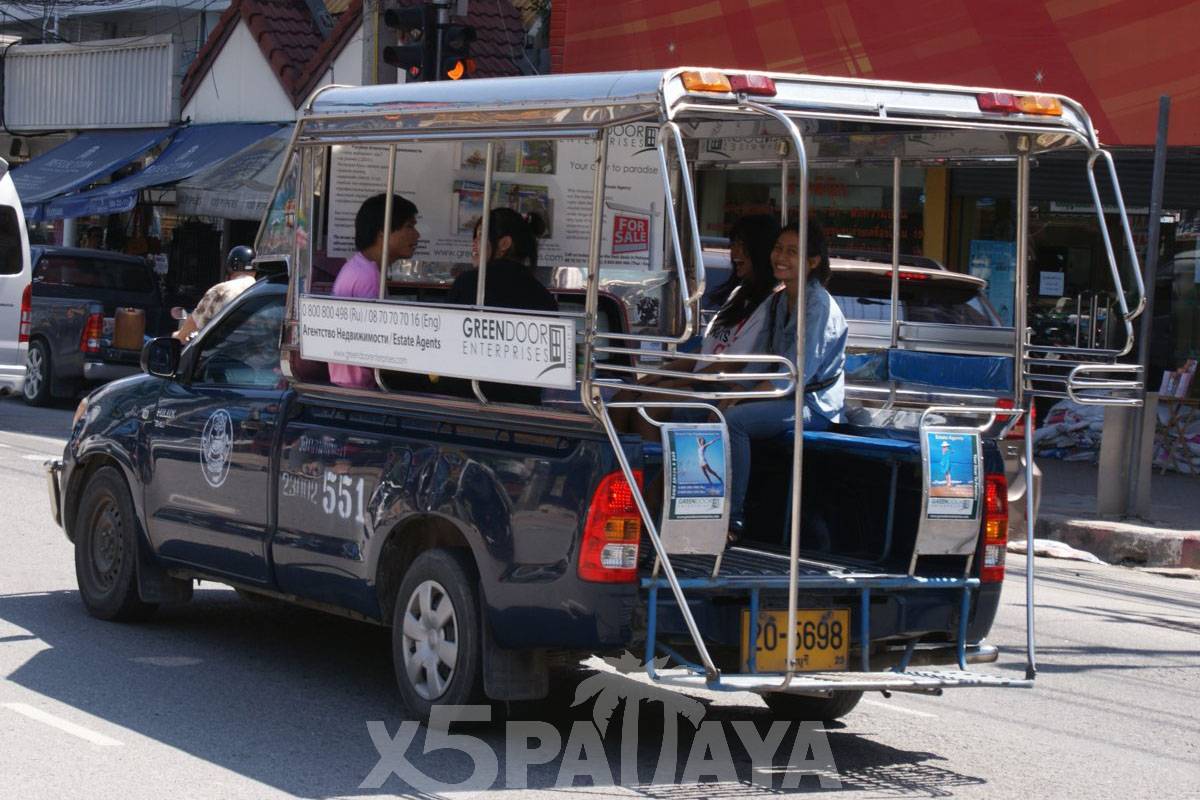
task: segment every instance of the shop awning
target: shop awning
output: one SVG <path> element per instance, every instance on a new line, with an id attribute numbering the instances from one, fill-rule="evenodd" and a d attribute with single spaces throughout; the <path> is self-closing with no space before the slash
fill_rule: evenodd
<path id="1" fill-rule="evenodd" d="M 285 128 L 261 140 L 224 161 L 196 174 L 176 185 L 176 207 L 179 213 L 228 219 L 260 221 L 263 217 L 282 167 L 286 149 L 292 130 Z"/>
<path id="2" fill-rule="evenodd" d="M 166 149 L 144 170 L 114 183 L 77 194 L 57 198 L 46 204 L 45 215 L 48 219 L 70 218 L 98 214 L 122 213 L 134 209 L 142 189 L 172 185 L 224 160 L 279 130 L 279 125 L 265 124 L 220 123 L 180 128 Z"/>
<path id="3" fill-rule="evenodd" d="M 173 128 L 146 130 L 86 132 L 14 169 L 12 175 L 27 218 L 34 220 L 42 219 L 43 205 L 46 201 L 94 182 L 118 170 L 156 145 L 172 133 Z"/>

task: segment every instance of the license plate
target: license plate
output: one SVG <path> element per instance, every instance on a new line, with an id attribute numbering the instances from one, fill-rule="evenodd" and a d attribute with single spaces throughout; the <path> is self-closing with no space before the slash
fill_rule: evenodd
<path id="1" fill-rule="evenodd" d="M 797 671 L 834 671 L 847 669 L 850 633 L 850 609 L 802 609 L 797 612 L 795 654 Z M 779 610 L 759 611 L 757 622 L 755 672 L 786 672 L 787 628 L 788 612 Z M 743 671 L 749 671 L 749 648 L 750 616 L 748 608 L 742 611 L 741 661 Z"/>

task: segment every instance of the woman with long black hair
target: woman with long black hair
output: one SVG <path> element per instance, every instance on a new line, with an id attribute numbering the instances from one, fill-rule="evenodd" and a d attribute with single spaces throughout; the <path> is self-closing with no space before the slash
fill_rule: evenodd
<path id="1" fill-rule="evenodd" d="M 732 273 L 729 279 L 710 295 L 723 298 L 723 305 L 706 329 L 701 344 L 701 354 L 751 354 L 765 324 L 763 301 L 770 296 L 777 284 L 771 262 L 772 247 L 779 234 L 780 226 L 775 217 L 766 214 L 742 217 L 729 230 Z M 659 436 L 657 428 L 631 409 L 614 409 L 614 419 L 619 427 L 641 434 L 644 438 L 655 439 Z M 708 391 L 718 390 L 720 385 L 684 378 L 661 378 L 649 376 L 639 381 L 641 385 Z M 728 364 L 703 362 L 690 359 L 678 359 L 663 366 L 666 370 L 698 373 L 728 370 Z M 613 399 L 618 401 L 632 399 L 632 393 L 622 393 Z M 687 415 L 676 413 L 676 417 Z"/>
<path id="2" fill-rule="evenodd" d="M 476 224 L 473 246 L 473 258 L 476 265 L 486 262 L 487 266 L 483 305 L 496 308 L 538 311 L 558 311 L 558 306 L 554 297 L 536 278 L 538 239 L 545 231 L 544 220 L 534 212 L 524 216 L 507 206 L 491 209 L 488 219 L 488 242 L 480 242 L 482 220 Z M 493 401 L 514 403 L 537 404 L 541 402 L 541 389 L 513 384 L 484 382 L 480 387 L 485 397 Z M 476 305 L 480 271 L 477 267 L 456 277 L 445 302 L 453 304 Z M 456 379 L 442 379 L 435 391 L 472 397 L 468 382 Z"/>

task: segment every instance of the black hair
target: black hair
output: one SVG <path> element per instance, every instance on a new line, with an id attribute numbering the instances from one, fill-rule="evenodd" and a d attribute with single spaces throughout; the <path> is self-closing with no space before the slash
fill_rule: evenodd
<path id="1" fill-rule="evenodd" d="M 771 294 L 777 282 L 773 276 L 770 255 L 780 230 L 779 222 L 775 216 L 766 214 L 744 216 L 732 225 L 728 233 L 731 250 L 734 242 L 741 242 L 751 265 L 751 275 L 745 280 L 738 277 L 735 270 L 727 281 L 714 292 L 714 299 L 718 299 L 723 306 L 717 316 L 716 324 L 731 328 L 749 317 L 762 301 Z M 733 290 L 739 287 L 739 291 L 733 295 Z"/>
<path id="2" fill-rule="evenodd" d="M 534 211 L 524 215 L 510 208 L 498 207 L 490 210 L 488 221 L 488 245 L 489 261 L 496 259 L 495 250 L 500 238 L 510 237 L 512 243 L 510 251 L 503 256 L 507 259 L 525 264 L 530 270 L 537 269 L 538 251 L 537 239 L 543 235 L 547 229 L 543 218 Z M 475 234 L 479 233 L 482 223 L 482 218 L 475 223 Z"/>
<path id="3" fill-rule="evenodd" d="M 385 207 L 387 194 L 381 193 L 365 199 L 356 214 L 355 221 L 355 249 L 361 251 L 372 246 L 384 228 Z M 392 194 L 391 231 L 396 231 L 415 219 L 418 213 L 417 207 L 410 201 L 397 194 Z"/>
<path id="4" fill-rule="evenodd" d="M 823 286 L 827 284 L 831 276 L 831 268 L 826 237 L 823 229 L 816 217 L 810 217 L 807 228 L 807 257 L 820 256 L 819 264 L 811 271 L 811 277 L 820 282 Z M 799 235 L 799 226 L 797 222 L 791 222 L 780 231 L 780 235 L 790 232 Z"/>

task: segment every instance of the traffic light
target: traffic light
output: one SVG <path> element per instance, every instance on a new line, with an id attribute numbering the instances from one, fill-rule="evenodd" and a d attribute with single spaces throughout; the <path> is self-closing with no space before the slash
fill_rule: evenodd
<path id="1" fill-rule="evenodd" d="M 404 71 L 409 82 L 438 79 L 434 72 L 437 28 L 436 9 L 433 4 L 426 3 L 419 6 L 388 8 L 384 13 L 384 25 L 397 31 L 398 44 L 384 47 L 383 58 L 386 63 Z"/>
<path id="2" fill-rule="evenodd" d="M 442 29 L 441 61 L 438 80 L 444 79 L 457 80 L 474 75 L 476 66 L 471 54 L 471 46 L 476 40 L 476 29 L 472 26 L 461 24 L 447 24 Z"/>

